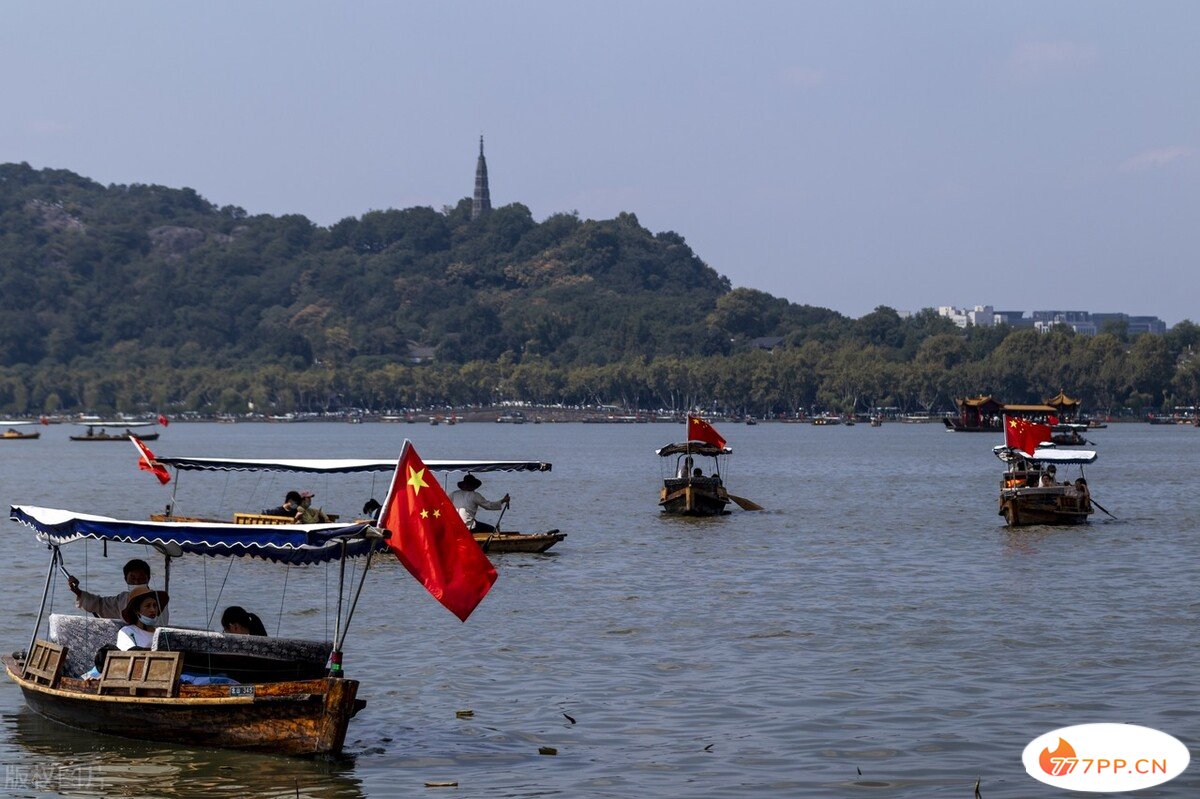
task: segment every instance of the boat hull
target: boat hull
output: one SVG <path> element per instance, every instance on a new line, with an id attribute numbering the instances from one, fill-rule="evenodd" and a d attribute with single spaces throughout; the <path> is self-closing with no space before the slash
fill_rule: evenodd
<path id="1" fill-rule="evenodd" d="M 108 434 L 87 436 L 69 436 L 70 440 L 75 441 L 128 441 L 132 438 L 137 438 L 143 441 L 156 441 L 159 437 L 159 433 L 149 433 L 147 434 L 126 434 L 112 435 Z"/>
<path id="2" fill-rule="evenodd" d="M 1054 526 L 1087 524 L 1089 516 L 1094 512 L 1089 497 L 1064 487 L 1003 489 L 1000 496 L 999 515 L 1003 516 L 1009 526 L 1053 525 Z"/>
<path id="3" fill-rule="evenodd" d="M 483 548 L 485 553 L 492 554 L 515 553 L 540 553 L 546 551 L 565 538 L 567 534 L 561 533 L 557 530 L 552 530 L 544 533 L 530 534 L 515 532 L 501 532 L 491 533 L 479 532 L 473 533 L 474 540 Z"/>
<path id="4" fill-rule="evenodd" d="M 667 514 L 693 516 L 711 516 L 724 515 L 728 513 L 726 509 L 730 501 L 729 496 L 724 487 L 719 485 L 713 486 L 693 483 L 674 486 L 670 480 L 661 490 L 659 504 L 662 511 Z"/>
<path id="5" fill-rule="evenodd" d="M 45 718 L 78 729 L 122 737 L 199 746 L 266 752 L 298 756 L 339 754 L 343 746 L 349 720 L 364 705 L 356 700 L 358 681 L 327 678 L 316 680 L 236 686 L 182 687 L 178 697 L 102 696 L 82 681 L 63 679 L 59 688 L 51 688 L 19 677 L 20 665 L 6 657 L 7 675 L 21 687 L 27 706 Z M 252 696 L 230 696 L 232 689 L 254 689 Z"/>
<path id="6" fill-rule="evenodd" d="M 0 439 L 9 440 L 28 440 L 37 439 L 41 436 L 39 432 L 35 432 L 33 433 L 8 433 L 0 434 Z"/>

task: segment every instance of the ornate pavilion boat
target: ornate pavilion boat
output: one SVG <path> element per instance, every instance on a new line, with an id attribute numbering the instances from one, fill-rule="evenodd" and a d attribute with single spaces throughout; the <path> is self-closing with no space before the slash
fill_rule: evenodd
<path id="1" fill-rule="evenodd" d="M 279 472 L 318 475 L 367 473 L 392 473 L 395 468 L 395 460 L 371 459 L 258 459 L 191 457 L 154 457 L 155 462 L 175 470 L 171 502 L 162 514 L 153 514 L 150 519 L 157 521 L 207 522 L 227 523 L 227 521 L 198 515 L 179 515 L 176 498 L 182 472 Z M 518 531 L 472 532 L 474 539 L 488 554 L 545 552 L 568 536 L 556 529 L 526 534 Z M 477 473 L 500 472 L 549 472 L 553 466 L 549 462 L 505 460 L 429 460 L 424 463 L 432 471 L 448 474 L 454 472 Z M 239 524 L 290 524 L 293 519 L 247 512 L 233 514 L 233 522 Z"/>
<path id="2" fill-rule="evenodd" d="M 87 731 L 149 740 L 297 755 L 338 754 L 343 745 L 349 720 L 366 704 L 355 697 L 360 683 L 343 677 L 340 652 L 373 554 L 385 547 L 382 531 L 369 524 L 259 525 L 131 521 L 34 506 L 12 506 L 9 518 L 33 529 L 52 552 L 42 601 L 27 652 L 2 658 L 9 677 L 19 686 L 29 707 L 45 718 Z M 233 558 L 250 557 L 291 565 L 339 562 L 338 621 L 331 642 L 238 635 L 163 626 L 156 629 L 150 651 L 109 651 L 98 680 L 78 679 L 102 644 L 114 644 L 123 621 L 52 613 L 47 638 L 40 637 L 47 596 L 56 567 L 62 569 L 60 547 L 83 540 L 144 544 L 165 555 L 165 591 L 169 589 L 171 560 L 187 555 Z M 346 617 L 341 614 L 346 560 L 365 555 L 367 560 Z M 190 674 L 225 674 L 242 678 L 238 684 L 200 685 L 179 683 L 185 667 Z"/>

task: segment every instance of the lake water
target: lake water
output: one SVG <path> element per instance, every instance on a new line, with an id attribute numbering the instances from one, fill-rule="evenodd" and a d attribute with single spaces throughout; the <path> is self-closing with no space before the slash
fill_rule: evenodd
<path id="1" fill-rule="evenodd" d="M 1102 457 L 1086 470 L 1095 498 L 1121 520 L 1097 513 L 1088 527 L 1007 529 L 996 512 L 1000 462 L 989 452 L 996 436 L 947 433 L 929 424 L 822 428 L 799 425 L 720 426 L 734 448 L 725 483 L 769 510 L 700 521 L 661 517 L 656 507 L 661 467 L 652 450 L 681 436 L 682 425 L 179 424 L 151 446 L 160 454 L 259 457 L 395 457 L 406 434 L 425 458 L 527 458 L 553 461 L 549 474 L 485 475 L 484 495 L 514 497 L 503 527 L 531 531 L 559 527 L 570 536 L 547 555 L 496 556 L 499 582 L 465 625 L 442 608 L 390 557 L 372 569 L 346 645 L 346 676 L 361 680 L 366 708 L 350 725 L 344 762 L 310 761 L 136 742 L 75 732 L 34 716 L 8 680 L 0 688 L 0 755 L 7 796 L 593 797 L 784 796 L 972 797 L 977 778 L 984 799 L 1064 795 L 1027 777 L 1019 759 L 1027 742 L 1052 728 L 1087 722 L 1129 722 L 1162 729 L 1194 748 L 1200 739 L 1200 669 L 1197 656 L 1200 429 L 1121 424 L 1091 434 Z M 171 492 L 137 469 L 132 445 L 68 442 L 65 427 L 49 427 L 39 441 L 1 441 L 0 483 L 9 501 L 138 518 L 162 507 Z M 336 571 L 188 557 L 174 563 L 171 622 L 205 627 L 214 608 L 237 603 L 259 612 L 272 634 L 322 638 L 330 633 Z M 254 510 L 277 503 L 288 488 L 310 488 L 325 509 L 352 515 L 371 494 L 383 499 L 387 478 L 191 474 L 179 485 L 179 512 Z M 1 574 L 9 613 L 0 619 L 5 651 L 25 648 L 40 597 L 49 554 L 24 527 L 9 522 Z M 146 556 L 161 579 L 161 559 L 138 548 L 94 544 L 64 547 L 66 566 L 96 592 L 116 593 L 127 557 Z M 1180 778 L 1138 796 L 1200 795 L 1200 766 Z M 56 581 L 54 609 L 71 607 L 62 578 Z M 458 781 L 457 789 L 424 788 L 425 781 Z"/>

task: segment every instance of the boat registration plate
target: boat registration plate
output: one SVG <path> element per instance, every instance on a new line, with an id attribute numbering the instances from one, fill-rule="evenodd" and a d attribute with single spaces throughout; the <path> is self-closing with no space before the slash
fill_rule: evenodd
<path id="1" fill-rule="evenodd" d="M 255 696 L 255 685 L 230 685 L 230 697 L 251 697 Z"/>

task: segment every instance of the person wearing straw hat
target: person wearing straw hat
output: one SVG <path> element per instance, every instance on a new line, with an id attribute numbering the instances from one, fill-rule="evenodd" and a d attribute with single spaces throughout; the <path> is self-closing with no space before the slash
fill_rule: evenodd
<path id="1" fill-rule="evenodd" d="M 480 480 L 472 474 L 468 473 L 463 479 L 457 483 L 458 489 L 449 496 L 467 528 L 473 532 L 495 532 L 496 528 L 488 523 L 479 521 L 476 517 L 477 509 L 499 510 L 507 506 L 511 502 L 508 494 L 499 500 L 493 502 L 486 499 L 477 490 L 482 484 Z"/>
<path id="2" fill-rule="evenodd" d="M 138 586 L 131 591 L 122 613 L 122 617 L 128 624 L 118 632 L 117 642 L 118 648 L 124 651 L 136 649 L 149 649 L 152 643 L 155 629 L 160 623 L 159 619 L 161 612 L 165 610 L 170 600 L 167 592 L 151 589 L 147 586 Z"/>

